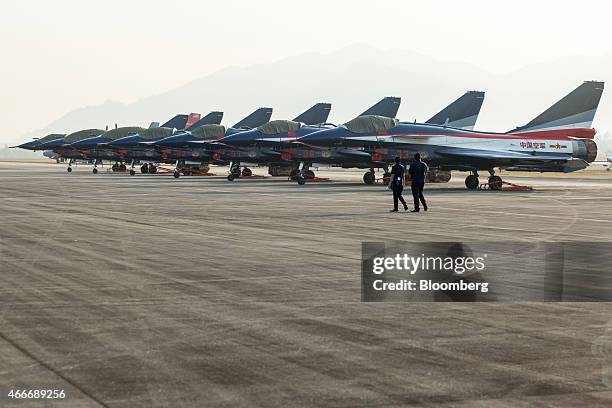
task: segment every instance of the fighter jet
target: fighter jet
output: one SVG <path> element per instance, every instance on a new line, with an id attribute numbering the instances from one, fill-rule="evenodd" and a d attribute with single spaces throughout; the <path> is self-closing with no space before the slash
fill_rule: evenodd
<path id="1" fill-rule="evenodd" d="M 227 129 L 220 127 L 210 127 L 204 128 L 199 132 L 195 132 L 191 135 L 183 137 L 178 135 L 159 142 L 157 145 L 163 149 L 168 149 L 168 147 L 175 147 L 173 154 L 166 150 L 166 155 L 172 156 L 172 154 L 182 156 L 189 155 L 192 160 L 198 159 L 211 158 L 210 154 L 211 152 L 207 145 L 215 141 L 225 139 L 242 133 L 249 132 L 249 129 L 237 129 L 235 127 Z M 296 123 L 303 123 L 312 126 L 323 126 L 327 120 L 331 109 L 331 104 L 325 103 L 318 103 L 296 117 L 293 121 Z M 277 121 L 269 122 L 269 116 L 265 122 L 252 127 L 259 129 L 270 126 Z M 177 167 L 174 174 L 177 179 L 180 175 L 181 164 L 177 163 Z M 219 161 L 219 152 L 216 150 L 216 155 L 213 161 Z M 249 175 L 250 169 L 244 169 L 244 175 Z"/>
<path id="2" fill-rule="evenodd" d="M 266 123 L 270 120 L 272 113 L 272 108 L 259 108 L 229 128 L 216 124 L 207 124 L 182 132 L 178 132 L 165 138 L 155 141 L 140 142 L 147 149 L 152 149 L 158 160 L 176 161 L 174 176 L 176 178 L 180 177 L 181 169 L 187 170 L 185 166 L 186 161 L 194 161 L 199 163 L 198 168 L 202 165 L 206 168 L 208 164 L 202 161 L 209 158 L 199 142 L 219 139 L 227 135 L 248 130 Z M 308 111 L 308 115 L 314 115 L 312 108 Z M 315 105 L 317 111 L 322 108 L 319 106 Z"/>
<path id="3" fill-rule="evenodd" d="M 107 148 L 106 145 L 114 140 L 136 135 L 150 131 L 156 133 L 173 132 L 177 127 L 181 129 L 188 123 L 193 123 L 199 119 L 200 115 L 195 112 L 189 115 L 181 114 L 177 115 L 165 123 L 160 127 L 153 124 L 147 129 L 135 126 L 125 127 L 117 127 L 113 129 L 96 136 L 83 139 L 64 145 L 64 156 L 70 159 L 67 171 L 72 172 L 71 164 L 73 159 L 80 159 L 93 160 L 94 166 L 92 171 L 95 175 L 98 172 L 97 165 L 106 159 L 115 161 L 113 168 L 114 171 L 120 170 L 124 171 L 126 168 L 120 159 L 117 152 Z"/>
<path id="4" fill-rule="evenodd" d="M 269 165 L 269 174 L 274 175 L 288 175 L 295 169 L 286 166 L 282 167 L 273 165 L 282 161 L 282 154 L 273 148 L 279 143 L 294 140 L 310 133 L 335 127 L 331 124 L 323 123 L 327 120 L 328 110 L 324 120 L 320 122 L 306 123 L 299 120 L 303 118 L 302 114 L 293 120 L 276 120 L 249 131 L 228 135 L 217 141 L 217 147 L 211 147 L 211 156 L 215 161 L 230 162 L 230 173 L 227 179 L 231 181 L 243 175 L 248 177 L 253 172 L 247 166 L 240 170 L 241 162 Z M 397 97 L 385 97 L 360 115 L 378 114 L 382 116 L 395 117 L 401 103 L 401 99 Z"/>
<path id="5" fill-rule="evenodd" d="M 363 167 L 364 153 L 353 149 L 338 149 L 334 151 L 327 149 L 312 149 L 301 143 L 292 143 L 301 136 L 320 131 L 320 127 L 306 127 L 287 121 L 280 121 L 273 127 L 267 125 L 258 129 L 259 133 L 245 133 L 222 139 L 221 143 L 237 146 L 250 146 L 251 148 L 243 148 L 241 156 L 239 150 L 229 150 L 234 162 L 250 162 L 269 165 L 269 174 L 274 176 L 285 175 L 296 179 L 300 170 L 306 178 L 315 178 L 314 172 L 308 168 L 314 163 L 325 164 L 343 167 Z M 484 98 L 484 92 L 472 91 L 466 93 L 428 120 L 427 123 L 452 125 L 473 129 L 479 114 Z M 363 113 L 359 117 L 368 117 L 372 114 L 382 113 L 389 116 L 378 115 L 376 116 L 394 118 L 399 108 L 400 99 L 394 97 L 386 98 Z M 450 172 L 436 170 L 429 173 L 430 181 L 441 182 L 446 182 L 450 180 Z M 228 176 L 229 181 L 239 176 L 236 171 Z M 243 171 L 249 171 L 247 166 Z"/>
<path id="6" fill-rule="evenodd" d="M 131 162 L 129 174 L 135 175 L 134 167 L 137 162 L 143 163 L 141 167 L 141 173 L 157 173 L 157 166 L 153 163 L 159 161 L 161 157 L 152 144 L 154 142 L 176 134 L 193 131 L 206 125 L 217 124 L 221 122 L 223 116 L 223 112 L 213 111 L 201 118 L 198 115 L 193 117 L 191 116 L 185 125 L 181 127 L 169 127 L 163 126 L 159 128 L 153 128 L 147 129 L 137 134 L 123 137 L 98 146 L 98 149 L 102 148 L 120 162 Z"/>
<path id="7" fill-rule="evenodd" d="M 460 170 L 472 172 L 465 180 L 467 189 L 476 189 L 479 185 L 479 170 L 487 170 L 490 175 L 488 183 L 491 189 L 502 189 L 502 179 L 495 174 L 495 168 L 526 167 L 548 171 L 570 172 L 582 169 L 595 159 L 598 147 L 593 140 L 596 131 L 591 127 L 604 87 L 603 82 L 592 81 L 584 83 L 527 124 L 505 133 L 479 132 L 437 125 L 401 122 L 394 119 L 370 116 L 355 119 L 339 127 L 320 131 L 300 138 L 299 142 L 311 147 L 325 147 L 327 151 L 347 150 L 363 156 L 363 161 L 372 167 L 386 168 L 396 155 L 408 160 L 418 151 L 431 168 L 443 170 Z M 364 181 L 369 184 L 374 182 L 374 175 L 372 170 L 364 175 Z"/>

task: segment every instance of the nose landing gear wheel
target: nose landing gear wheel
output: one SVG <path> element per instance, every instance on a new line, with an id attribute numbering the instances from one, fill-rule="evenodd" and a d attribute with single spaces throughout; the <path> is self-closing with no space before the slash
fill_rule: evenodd
<path id="1" fill-rule="evenodd" d="M 470 175 L 466 177 L 465 182 L 466 187 L 471 190 L 477 189 L 479 184 L 479 178 L 474 175 Z"/>
<path id="2" fill-rule="evenodd" d="M 98 173 L 98 169 L 97 168 L 93 168 L 92 172 L 93 174 L 97 174 Z"/>
<path id="3" fill-rule="evenodd" d="M 173 176 L 174 178 L 178 179 L 180 176 L 180 172 L 178 171 L 174 171 Z"/>
<path id="4" fill-rule="evenodd" d="M 227 180 L 231 182 L 232 181 L 234 181 L 235 177 L 236 176 L 232 173 L 231 173 L 227 176 Z"/>
<path id="5" fill-rule="evenodd" d="M 375 180 L 375 173 L 370 171 L 364 174 L 363 179 L 364 183 L 369 185 L 374 184 Z"/>
<path id="6" fill-rule="evenodd" d="M 67 172 L 70 172 L 68 173 L 72 172 L 72 168 L 70 167 L 68 167 L 67 170 Z"/>
<path id="7" fill-rule="evenodd" d="M 502 181 L 501 177 L 497 176 L 491 176 L 489 179 L 489 188 L 492 190 L 501 190 L 502 188 Z"/>

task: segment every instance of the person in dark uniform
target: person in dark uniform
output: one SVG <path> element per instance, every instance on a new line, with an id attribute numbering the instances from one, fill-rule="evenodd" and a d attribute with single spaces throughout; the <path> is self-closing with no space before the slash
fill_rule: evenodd
<path id="1" fill-rule="evenodd" d="M 405 168 L 400 162 L 400 157 L 395 157 L 395 164 L 391 170 L 391 175 L 389 187 L 393 191 L 393 195 L 394 209 L 389 212 L 398 212 L 398 199 L 403 204 L 405 212 L 408 208 L 408 207 L 402 195 L 405 179 Z"/>
<path id="2" fill-rule="evenodd" d="M 414 156 L 415 161 L 411 164 L 408 171 L 411 177 L 412 182 L 411 184 L 411 188 L 414 200 L 414 209 L 410 212 L 420 212 L 419 203 L 419 199 L 422 204 L 425 211 L 427 211 L 428 207 L 425 200 L 423 193 L 425 178 L 428 171 L 428 166 L 422 161 L 419 153 L 416 153 Z"/>

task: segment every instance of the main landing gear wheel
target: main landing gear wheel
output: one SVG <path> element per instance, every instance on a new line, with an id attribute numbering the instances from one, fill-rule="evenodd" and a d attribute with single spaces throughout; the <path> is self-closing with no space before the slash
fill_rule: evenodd
<path id="1" fill-rule="evenodd" d="M 305 170 L 302 175 L 306 179 L 314 179 L 315 177 L 315 173 L 311 170 Z"/>
<path id="2" fill-rule="evenodd" d="M 391 179 L 391 174 L 389 173 L 384 173 L 383 178 L 383 183 L 384 185 L 388 185 L 390 183 Z"/>
<path id="3" fill-rule="evenodd" d="M 375 183 L 375 173 L 371 171 L 364 173 L 363 179 L 364 183 L 370 185 Z"/>
<path id="4" fill-rule="evenodd" d="M 149 166 L 147 164 L 143 164 L 145 165 L 142 165 L 140 171 L 141 169 L 141 173 L 146 174 L 149 172 Z"/>
<path id="5" fill-rule="evenodd" d="M 253 176 L 252 175 L 252 170 L 248 168 L 244 168 L 242 171 L 242 176 L 247 177 Z"/>
<path id="6" fill-rule="evenodd" d="M 130 173 L 129 171 L 130 176 L 134 176 L 136 173 L 134 169 L 130 169 Z"/>
<path id="7" fill-rule="evenodd" d="M 473 190 L 477 189 L 479 184 L 479 180 L 477 176 L 473 175 L 468 175 L 465 180 L 465 184 L 468 189 Z"/>
<path id="8" fill-rule="evenodd" d="M 114 172 L 118 171 L 118 163 L 117 165 L 116 163 L 112 165 L 111 170 Z"/>
<path id="9" fill-rule="evenodd" d="M 297 183 L 300 185 L 304 185 L 306 180 L 305 179 L 305 178 L 300 175 L 301 176 L 297 176 Z"/>
<path id="10" fill-rule="evenodd" d="M 97 168 L 93 168 L 92 171 L 93 174 L 97 174 L 98 173 L 98 169 Z"/>
<path id="11" fill-rule="evenodd" d="M 501 177 L 497 176 L 492 176 L 490 177 L 489 178 L 489 188 L 492 190 L 501 190 L 502 188 L 502 181 Z"/>
<path id="12" fill-rule="evenodd" d="M 72 168 L 70 167 L 68 167 L 67 170 L 67 172 L 70 172 L 68 173 L 72 172 Z"/>
<path id="13" fill-rule="evenodd" d="M 148 168 L 148 172 L 151 174 L 155 174 L 157 171 L 157 167 L 155 165 L 151 164 L 149 164 Z"/>
<path id="14" fill-rule="evenodd" d="M 291 171 L 289 176 L 290 180 L 297 180 L 297 178 L 299 175 L 299 171 L 296 169 L 291 170 Z"/>

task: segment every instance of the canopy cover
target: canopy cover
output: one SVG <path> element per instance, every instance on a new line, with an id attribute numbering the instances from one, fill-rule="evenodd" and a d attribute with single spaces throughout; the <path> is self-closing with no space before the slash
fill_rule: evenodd
<path id="1" fill-rule="evenodd" d="M 191 131 L 192 135 L 195 137 L 203 139 L 214 139 L 224 137 L 226 130 L 225 126 L 216 124 L 206 124 Z"/>
<path id="2" fill-rule="evenodd" d="M 128 136 L 137 134 L 141 134 L 147 129 L 140 127 L 122 127 L 110 130 L 104 133 L 104 137 L 114 140 Z"/>
<path id="3" fill-rule="evenodd" d="M 49 141 L 58 139 L 63 138 L 67 135 L 65 134 L 50 134 L 42 138 L 38 139 L 38 142 L 43 143 Z"/>
<path id="4" fill-rule="evenodd" d="M 86 130 L 81 130 L 70 134 L 65 137 L 64 140 L 65 143 L 71 143 L 92 137 L 98 136 L 106 132 L 100 129 L 84 129 Z"/>
<path id="5" fill-rule="evenodd" d="M 257 128 L 261 133 L 270 135 L 273 134 L 278 134 L 290 132 L 295 132 L 299 130 L 302 125 L 301 123 L 289 120 L 274 120 L 276 121 L 271 121 Z"/>
<path id="6" fill-rule="evenodd" d="M 372 115 L 368 115 L 355 118 L 345 124 L 348 130 L 354 133 L 364 134 L 365 133 L 375 133 L 388 130 L 394 127 L 399 123 L 398 119 Z"/>
<path id="7" fill-rule="evenodd" d="M 174 129 L 165 127 L 158 127 L 154 128 L 149 128 L 139 132 L 139 136 L 146 140 L 156 140 L 171 136 L 174 132 Z"/>

